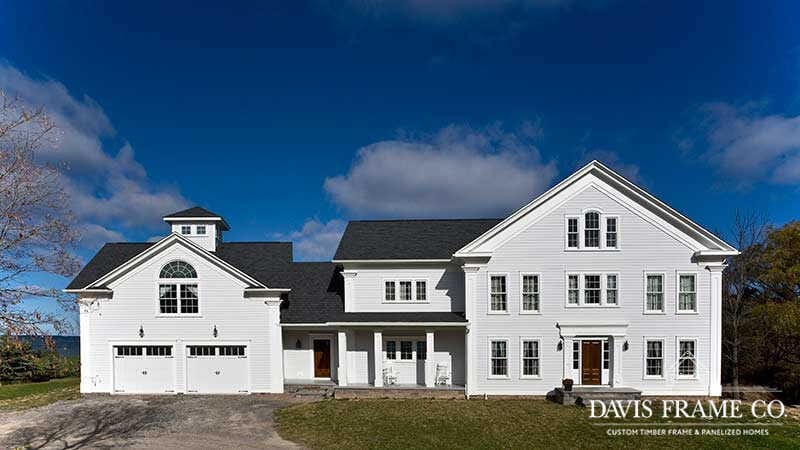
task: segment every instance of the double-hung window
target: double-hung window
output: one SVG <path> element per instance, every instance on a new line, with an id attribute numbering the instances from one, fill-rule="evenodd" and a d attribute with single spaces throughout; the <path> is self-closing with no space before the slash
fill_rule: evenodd
<path id="1" fill-rule="evenodd" d="M 540 305 L 539 284 L 539 276 L 534 274 L 522 274 L 522 312 L 539 312 Z"/>
<path id="2" fill-rule="evenodd" d="M 394 341 L 387 341 L 386 344 L 386 359 L 389 360 L 395 360 L 396 358 L 396 342 Z"/>
<path id="3" fill-rule="evenodd" d="M 679 288 L 678 297 L 678 303 L 677 307 L 679 313 L 692 312 L 697 312 L 697 299 L 696 274 L 678 274 L 678 281 Z"/>
<path id="4" fill-rule="evenodd" d="M 694 378 L 696 375 L 696 340 L 692 339 L 679 339 L 678 344 L 678 377 L 685 378 Z"/>
<path id="5" fill-rule="evenodd" d="M 172 261 L 164 266 L 159 275 L 158 295 L 159 299 L 159 313 L 163 315 L 199 315 L 199 302 L 197 274 L 194 268 L 189 264 L 183 261 Z"/>
<path id="6" fill-rule="evenodd" d="M 584 275 L 584 303 L 588 305 L 599 305 L 601 302 L 601 290 L 600 281 L 601 275 Z"/>
<path id="7" fill-rule="evenodd" d="M 645 377 L 655 377 L 659 378 L 663 377 L 664 359 L 663 349 L 664 345 L 663 340 L 646 340 L 645 371 Z"/>
<path id="8" fill-rule="evenodd" d="M 584 216 L 584 246 L 587 248 L 600 248 L 600 216 L 598 212 L 587 212 Z"/>
<path id="9" fill-rule="evenodd" d="M 413 345 L 412 341 L 401 341 L 400 354 L 400 360 L 413 360 Z"/>
<path id="10" fill-rule="evenodd" d="M 579 305 L 579 275 L 575 274 L 570 274 L 572 275 L 568 275 L 568 304 Z"/>
<path id="11" fill-rule="evenodd" d="M 509 376 L 508 369 L 508 341 L 504 340 L 490 340 L 490 377 L 497 377 L 506 378 Z"/>
<path id="12" fill-rule="evenodd" d="M 567 248 L 579 248 L 579 232 L 578 217 L 571 217 L 567 219 Z"/>
<path id="13" fill-rule="evenodd" d="M 606 242 L 605 244 L 606 248 L 617 248 L 618 237 L 617 234 L 617 217 L 606 217 Z"/>
<path id="14" fill-rule="evenodd" d="M 507 305 L 506 275 L 490 275 L 490 312 L 508 312 Z"/>
<path id="15" fill-rule="evenodd" d="M 664 274 L 646 274 L 646 288 L 645 311 L 647 313 L 659 312 L 664 312 Z"/>
<path id="16" fill-rule="evenodd" d="M 428 302 L 427 287 L 427 282 L 424 280 L 385 280 L 383 288 L 384 296 L 383 298 L 384 302 Z"/>
<path id="17" fill-rule="evenodd" d="M 618 305 L 618 291 L 617 274 L 610 274 L 606 276 L 606 303 L 610 305 Z"/>
<path id="18" fill-rule="evenodd" d="M 522 377 L 536 377 L 540 376 L 540 361 L 539 340 L 522 340 L 522 350 L 521 355 L 522 361 Z"/>

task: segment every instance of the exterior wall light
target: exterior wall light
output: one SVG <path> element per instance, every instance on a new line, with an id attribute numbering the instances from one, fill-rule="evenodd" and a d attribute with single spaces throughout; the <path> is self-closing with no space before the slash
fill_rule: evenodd
<path id="1" fill-rule="evenodd" d="M 214 325 L 213 332 L 212 334 L 215 339 L 218 335 L 218 331 L 216 325 Z"/>
<path id="2" fill-rule="evenodd" d="M 297 339 L 296 343 L 295 344 L 295 348 L 299 350 L 300 349 L 302 349 L 302 343 L 300 339 Z"/>
<path id="3" fill-rule="evenodd" d="M 143 328 L 144 327 L 140 325 L 140 327 L 138 333 L 139 337 L 142 338 L 144 337 L 145 333 Z"/>

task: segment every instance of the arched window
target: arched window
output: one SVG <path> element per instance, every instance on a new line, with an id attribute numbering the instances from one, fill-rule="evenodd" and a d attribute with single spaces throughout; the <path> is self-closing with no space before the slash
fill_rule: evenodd
<path id="1" fill-rule="evenodd" d="M 188 263 L 181 261 L 174 261 L 165 265 L 160 272 L 160 278 L 198 278 L 195 269 Z"/>
<path id="2" fill-rule="evenodd" d="M 584 245 L 588 248 L 596 248 L 600 246 L 600 225 L 599 212 L 591 211 L 585 214 L 584 226 L 585 236 Z"/>
<path id="3" fill-rule="evenodd" d="M 159 283 L 159 310 L 161 314 L 190 314 L 198 315 L 199 311 L 198 285 L 196 281 L 188 282 L 165 282 Z M 172 261 L 164 266 L 160 273 L 160 279 L 192 279 L 197 278 L 197 274 L 194 268 L 189 264 L 183 261 Z"/>

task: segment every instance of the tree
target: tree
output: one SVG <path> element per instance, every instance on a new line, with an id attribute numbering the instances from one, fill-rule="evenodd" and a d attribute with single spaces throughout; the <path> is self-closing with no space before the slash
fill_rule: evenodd
<path id="1" fill-rule="evenodd" d="M 69 276 L 77 270 L 79 263 L 73 252 L 77 238 L 77 231 L 60 181 L 61 176 L 57 167 L 43 162 L 42 151 L 55 147 L 58 138 L 56 126 L 42 108 L 31 108 L 18 98 L 13 98 L 0 91 L 0 333 L 13 336 L 27 334 L 42 335 L 49 327 L 57 333 L 63 331 L 68 325 L 59 315 L 24 307 L 23 300 L 33 297 L 52 299 L 65 308 L 74 308 L 74 301 L 57 290 L 38 286 L 33 281 L 37 275 L 50 274 Z"/>
<path id="2" fill-rule="evenodd" d="M 742 352 L 749 348 L 753 318 L 752 310 L 759 296 L 758 278 L 763 270 L 762 246 L 767 226 L 766 218 L 753 212 L 745 213 L 737 210 L 730 233 L 734 246 L 740 250 L 740 254 L 730 259 L 728 267 L 723 274 L 723 332 L 724 360 L 727 364 L 734 392 L 737 397 L 740 381 L 740 369 L 743 364 Z"/>

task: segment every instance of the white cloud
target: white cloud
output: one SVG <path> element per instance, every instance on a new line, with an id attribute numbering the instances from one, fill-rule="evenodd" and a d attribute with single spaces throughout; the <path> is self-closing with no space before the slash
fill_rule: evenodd
<path id="1" fill-rule="evenodd" d="M 274 234 L 273 238 L 279 240 L 289 240 L 293 242 L 293 247 L 296 253 L 298 260 L 315 261 L 324 261 L 331 260 L 346 226 L 346 222 L 338 219 L 334 219 L 324 223 L 316 219 L 308 219 L 300 230 L 293 231 L 285 234 L 279 233 Z"/>
<path id="2" fill-rule="evenodd" d="M 727 103 L 713 103 L 704 106 L 701 111 L 702 118 L 700 131 L 709 146 L 703 156 L 723 174 L 743 186 L 760 181 L 782 184 L 800 184 L 800 116 L 768 115 L 763 113 L 761 108 L 750 106 L 737 107 Z M 681 147 L 690 149 L 696 147 L 696 143 Z"/>
<path id="3" fill-rule="evenodd" d="M 543 161 L 537 148 L 524 133 L 509 133 L 498 125 L 481 130 L 460 126 L 449 126 L 428 137 L 417 139 L 408 138 L 378 142 L 360 149 L 348 173 L 326 179 L 324 185 L 325 189 L 337 205 L 358 216 L 407 217 L 474 217 L 503 215 L 523 205 L 550 185 L 557 173 L 556 163 Z"/>
<path id="4" fill-rule="evenodd" d="M 99 244 L 99 239 L 124 240 L 123 228 L 153 230 L 164 225 L 160 219 L 164 214 L 182 209 L 189 203 L 174 187 L 156 187 L 148 177 L 146 170 L 135 158 L 133 149 L 127 141 L 117 145 L 120 150 L 113 152 L 108 150 L 116 133 L 109 118 L 96 102 L 85 95 L 81 100 L 72 95 L 63 83 L 47 78 L 34 78 L 23 73 L 7 63 L 0 62 L 0 88 L 9 95 L 18 97 L 30 105 L 44 107 L 58 128 L 56 145 L 39 153 L 44 159 L 63 166 L 62 184 L 70 197 L 70 205 L 86 235 L 80 244 L 90 248 Z"/>

